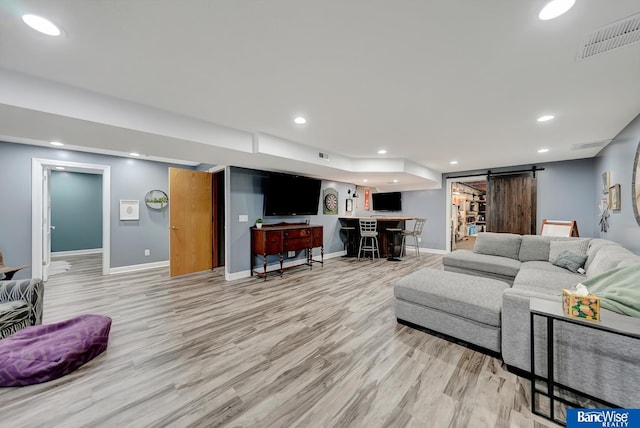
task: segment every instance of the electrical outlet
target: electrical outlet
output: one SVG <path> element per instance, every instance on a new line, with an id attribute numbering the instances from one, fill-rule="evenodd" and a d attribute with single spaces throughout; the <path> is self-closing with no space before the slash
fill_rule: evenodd
<path id="1" fill-rule="evenodd" d="M 144 251 L 144 255 L 146 256 L 150 256 L 150 249 L 145 249 Z"/>
<path id="2" fill-rule="evenodd" d="M 288 251 L 288 257 L 294 257 L 296 253 L 294 252 L 296 251 Z"/>

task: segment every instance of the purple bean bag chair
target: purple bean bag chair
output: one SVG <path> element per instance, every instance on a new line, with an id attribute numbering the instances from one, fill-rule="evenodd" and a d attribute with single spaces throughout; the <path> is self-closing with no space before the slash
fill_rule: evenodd
<path id="1" fill-rule="evenodd" d="M 20 386 L 39 383 L 59 378 L 73 371 L 106 350 L 111 324 L 111 318 L 98 315 L 84 315 L 58 323 L 28 327 L 5 338 L 0 341 L 0 386 Z"/>

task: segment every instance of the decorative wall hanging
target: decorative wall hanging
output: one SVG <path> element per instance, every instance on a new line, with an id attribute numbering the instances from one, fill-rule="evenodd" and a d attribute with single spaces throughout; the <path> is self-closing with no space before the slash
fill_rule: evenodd
<path id="1" fill-rule="evenodd" d="M 364 189 L 364 210 L 369 211 L 370 203 L 370 187 L 369 189 L 368 187 Z"/>
<path id="2" fill-rule="evenodd" d="M 150 190 L 145 196 L 145 203 L 149 208 L 157 210 L 163 210 L 168 204 L 168 196 L 164 191 L 160 190 Z"/>
<path id="3" fill-rule="evenodd" d="M 633 210 L 637 222 L 640 226 L 640 158 L 640 142 L 638 145 L 635 156 L 633 168 L 632 183 L 632 191 L 631 193 Z"/>
<path id="4" fill-rule="evenodd" d="M 120 220 L 124 221 L 135 220 L 139 220 L 139 200 L 120 200 Z"/>
<path id="5" fill-rule="evenodd" d="M 620 197 L 621 193 L 620 184 L 615 184 L 609 188 L 609 208 L 614 211 L 619 211 L 621 208 L 621 202 Z"/>
<path id="6" fill-rule="evenodd" d="M 602 198 L 600 202 L 600 218 L 599 223 L 601 232 L 608 232 L 609 225 L 608 224 L 608 220 L 610 216 L 609 211 L 609 206 L 607 198 Z"/>
<path id="7" fill-rule="evenodd" d="M 323 191 L 323 214 L 336 215 L 338 214 L 338 192 L 334 189 L 328 188 Z"/>
<path id="8" fill-rule="evenodd" d="M 602 193 L 607 194 L 611 186 L 610 182 L 611 178 L 611 174 L 610 171 L 607 171 L 602 174 L 601 179 L 601 183 Z"/>
<path id="9" fill-rule="evenodd" d="M 346 199 L 346 204 L 345 211 L 348 212 L 352 212 L 353 210 L 353 199 Z"/>

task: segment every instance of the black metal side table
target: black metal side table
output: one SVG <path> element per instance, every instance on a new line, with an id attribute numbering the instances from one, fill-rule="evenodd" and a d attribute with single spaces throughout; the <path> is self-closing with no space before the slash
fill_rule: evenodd
<path id="1" fill-rule="evenodd" d="M 578 408 L 583 407 L 557 394 L 556 390 L 564 390 L 601 404 L 610 408 L 615 408 L 619 406 L 561 384 L 554 381 L 554 322 L 561 322 L 575 324 L 587 328 L 604 331 L 621 336 L 640 339 L 640 319 L 625 316 L 607 311 L 603 321 L 596 322 L 572 318 L 562 313 L 562 302 L 530 298 L 530 346 L 531 368 L 530 378 L 531 384 L 531 412 L 561 424 L 567 423 L 555 417 L 555 402 L 557 401 L 571 407 Z M 546 331 L 547 377 L 537 376 L 535 369 L 535 317 L 543 317 L 546 321 Z M 542 395 L 549 398 L 549 414 L 545 414 L 536 409 L 536 395 Z M 536 380 L 540 380 L 546 383 L 546 391 L 536 388 Z"/>

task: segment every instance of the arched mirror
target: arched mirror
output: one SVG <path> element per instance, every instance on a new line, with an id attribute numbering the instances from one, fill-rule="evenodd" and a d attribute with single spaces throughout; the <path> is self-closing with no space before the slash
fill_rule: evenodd
<path id="1" fill-rule="evenodd" d="M 635 217 L 640 226 L 640 169 L 640 143 L 639 141 L 635 156 L 633 169 L 632 190 L 632 195 L 633 199 L 632 203 Z"/>

